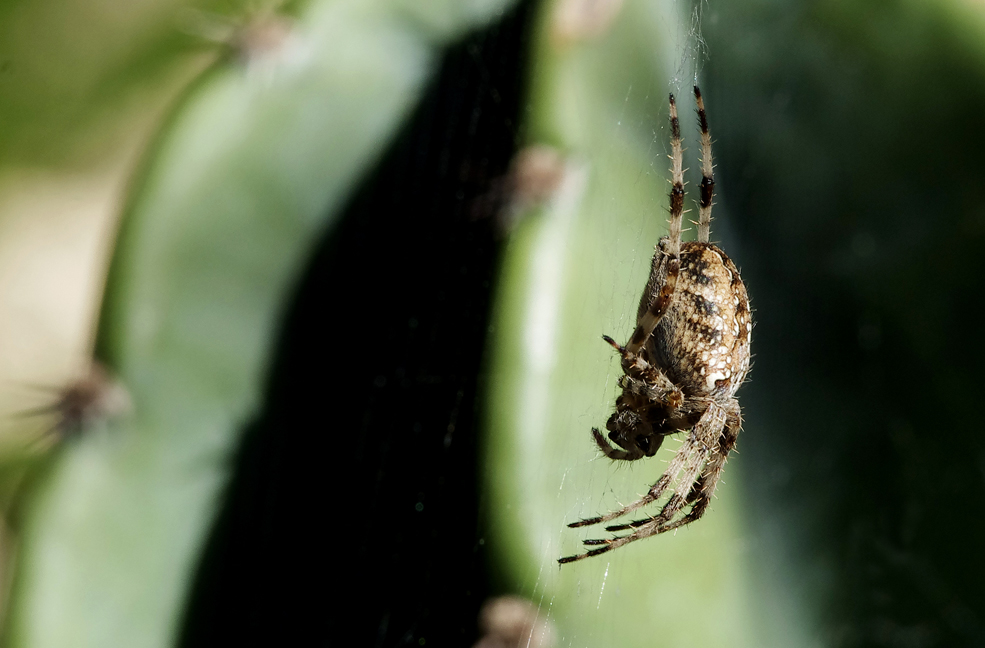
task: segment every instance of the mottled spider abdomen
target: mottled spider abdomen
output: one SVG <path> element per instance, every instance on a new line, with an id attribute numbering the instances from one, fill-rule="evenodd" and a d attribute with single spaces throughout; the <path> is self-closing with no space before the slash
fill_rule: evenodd
<path id="1" fill-rule="evenodd" d="M 680 267 L 673 303 L 654 331 L 648 343 L 650 352 L 667 377 L 686 394 L 731 397 L 742 383 L 749 369 L 752 322 L 746 289 L 734 264 L 723 251 L 711 243 L 691 242 L 681 244 Z"/>

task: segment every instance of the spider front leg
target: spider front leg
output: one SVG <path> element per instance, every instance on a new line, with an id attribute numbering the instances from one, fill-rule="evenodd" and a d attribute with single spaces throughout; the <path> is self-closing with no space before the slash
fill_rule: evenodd
<path id="1" fill-rule="evenodd" d="M 702 180 L 700 186 L 699 219 L 698 226 L 698 242 L 709 242 L 712 205 L 715 182 L 713 172 L 713 164 L 711 146 L 711 138 L 702 95 L 698 87 L 694 86 L 694 90 L 701 133 L 702 157 Z"/>
<path id="2" fill-rule="evenodd" d="M 709 461 L 705 471 L 691 495 L 688 503 L 693 505 L 689 512 L 677 520 L 664 525 L 656 533 L 663 533 L 695 521 L 701 518 L 709 506 L 722 475 L 729 454 L 734 449 L 741 426 L 741 412 L 737 399 L 731 399 L 725 425 L 720 436 L 718 448 Z M 618 530 L 610 526 L 607 530 L 613 531 Z"/>
<path id="3" fill-rule="evenodd" d="M 631 353 L 637 353 L 645 344 L 661 319 L 671 305 L 680 272 L 681 233 L 684 208 L 683 153 L 677 109 L 674 97 L 671 93 L 669 100 L 670 104 L 672 188 L 670 194 L 670 218 L 667 237 L 661 240 L 652 262 L 651 274 L 642 298 L 637 316 L 637 326 L 625 348 Z"/>
<path id="4" fill-rule="evenodd" d="M 645 397 L 649 400 L 676 409 L 682 405 L 684 398 L 680 389 L 675 385 L 658 369 L 654 367 L 639 355 L 618 344 L 610 336 L 602 335 L 603 339 L 619 353 L 622 359 L 621 365 L 625 376 L 620 379 L 620 386 L 624 389 Z"/>
<path id="5" fill-rule="evenodd" d="M 719 437 L 717 449 L 712 453 L 700 478 L 688 497 L 684 505 L 693 507 L 687 514 L 676 520 L 665 524 L 656 533 L 662 533 L 675 529 L 700 519 L 710 504 L 725 467 L 730 452 L 734 449 L 741 426 L 741 410 L 737 400 L 732 398 L 725 404 L 726 410 L 724 427 Z M 628 524 L 606 527 L 606 530 L 614 532 L 642 526 L 655 518 L 638 520 Z M 663 510 L 658 518 L 664 516 Z"/>
<path id="6" fill-rule="evenodd" d="M 711 404 L 696 426 L 691 430 L 666 471 L 647 493 L 636 501 L 606 515 L 585 519 L 567 525 L 571 528 L 594 525 L 614 520 L 643 507 L 659 499 L 671 483 L 677 481 L 683 471 L 685 476 L 679 481 L 682 486 L 686 485 L 690 489 L 697 477 L 701 464 L 696 458 L 706 457 L 707 453 L 714 443 L 714 438 L 707 439 L 709 427 L 716 425 L 718 408 Z M 718 424 L 718 431 L 722 426 Z"/>
<path id="7" fill-rule="evenodd" d="M 624 392 L 616 399 L 616 410 L 608 420 L 606 429 L 610 431 L 608 438 L 617 445 L 619 449 L 610 444 L 596 427 L 592 429 L 593 438 L 601 451 L 610 459 L 630 461 L 655 455 L 659 449 L 667 432 L 663 431 L 667 410 L 676 410 L 684 403 L 683 393 L 657 368 L 652 366 L 642 357 L 629 351 L 607 336 L 603 336 L 604 340 L 621 354 L 623 374 L 618 383 Z M 655 424 L 660 430 L 655 432 Z"/>
<path id="8" fill-rule="evenodd" d="M 709 458 L 713 452 L 720 454 L 721 449 L 719 440 L 730 416 L 726 410 L 712 402 L 678 451 L 667 470 L 645 495 L 636 501 L 618 510 L 605 515 L 569 524 L 568 527 L 580 527 L 611 521 L 641 508 L 657 500 L 672 482 L 678 482 L 678 488 L 656 516 L 627 524 L 614 526 L 610 530 L 637 529 L 633 533 L 608 539 L 586 539 L 583 543 L 590 546 L 603 545 L 584 554 L 570 556 L 559 559 L 560 565 L 601 554 L 629 543 L 676 527 L 665 526 L 687 505 L 697 500 L 690 495 L 695 486 L 705 487 L 703 476 L 698 485 L 700 475 L 707 462 L 710 472 L 716 472 Z M 715 483 L 708 484 L 712 494 L 717 477 Z M 721 467 L 716 474 L 721 475 Z M 701 511 L 707 506 L 707 501 Z"/>

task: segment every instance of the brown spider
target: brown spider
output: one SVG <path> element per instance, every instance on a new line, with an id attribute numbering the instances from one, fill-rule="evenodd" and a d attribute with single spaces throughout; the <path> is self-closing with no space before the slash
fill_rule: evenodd
<path id="1" fill-rule="evenodd" d="M 675 481 L 678 486 L 657 514 L 643 519 L 605 527 L 610 532 L 630 531 L 608 539 L 587 539 L 583 544 L 599 547 L 558 561 L 563 564 L 595 556 L 640 539 L 669 531 L 699 519 L 707 509 L 741 427 L 741 409 L 734 395 L 749 371 L 752 322 L 746 290 L 735 265 L 721 249 L 709 242 L 714 183 L 710 136 L 701 93 L 694 87 L 701 132 L 702 174 L 697 242 L 681 243 L 684 191 L 681 137 L 674 96 L 670 96 L 672 181 L 669 234 L 660 240 L 653 258 L 651 273 L 638 308 L 636 329 L 624 347 L 606 335 L 602 338 L 620 353 L 624 375 L 618 380 L 623 393 L 616 399 L 616 410 L 606 424 L 609 439 L 621 449 L 611 446 L 596 427 L 591 432 L 600 450 L 611 459 L 631 461 L 655 455 L 667 435 L 688 430 L 688 435 L 667 470 L 645 495 L 634 502 L 608 514 L 572 523 L 568 527 L 581 527 L 612 521 L 657 501 Z"/>

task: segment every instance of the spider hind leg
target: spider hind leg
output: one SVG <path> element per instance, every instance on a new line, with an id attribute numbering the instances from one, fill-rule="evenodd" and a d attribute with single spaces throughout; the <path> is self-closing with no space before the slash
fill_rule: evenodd
<path id="1" fill-rule="evenodd" d="M 738 430 L 735 420 L 737 416 L 734 409 L 727 411 L 712 402 L 679 450 L 667 470 L 646 494 L 635 502 L 609 514 L 569 524 L 572 528 L 597 524 L 614 520 L 658 500 L 673 481 L 680 485 L 656 516 L 615 526 L 606 529 L 612 531 L 636 529 L 626 535 L 605 539 L 587 539 L 582 544 L 601 548 L 560 559 L 559 563 L 564 564 L 584 559 L 644 538 L 671 530 L 701 517 L 706 509 L 722 472 L 727 453 L 733 447 Z M 693 509 L 678 520 L 673 519 L 690 504 Z"/>

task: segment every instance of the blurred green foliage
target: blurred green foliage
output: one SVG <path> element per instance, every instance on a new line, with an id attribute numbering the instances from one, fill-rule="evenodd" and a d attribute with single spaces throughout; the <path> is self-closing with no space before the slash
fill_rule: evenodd
<path id="1" fill-rule="evenodd" d="M 90 160 L 105 152 L 130 124 L 120 116 L 134 117 L 145 101 L 159 101 L 193 70 L 202 66 L 192 56 L 215 44 L 196 42 L 196 36 L 181 29 L 180 11 L 186 4 L 167 0 L 138 3 L 96 2 L 67 2 L 63 0 L 19 1 L 13 0 L 0 4 L 0 164 L 61 164 L 82 158 Z"/>
<path id="2" fill-rule="evenodd" d="M 6 625 L 7 646 L 152 646 L 173 644 L 199 552 L 212 522 L 240 429 L 256 414 L 278 322 L 300 270 L 316 241 L 411 109 L 435 67 L 439 47 L 504 9 L 505 2 L 423 3 L 329 1 L 308 3 L 292 17 L 243 13 L 238 28 L 255 29 L 250 20 L 284 21 L 285 29 L 271 23 L 271 41 L 235 37 L 221 44 L 229 52 L 194 84 L 163 127 L 132 186 L 109 275 L 96 352 L 131 393 L 133 414 L 108 422 L 64 447 L 37 480 L 22 511 L 16 577 Z M 150 71 L 176 64 L 174 60 L 147 61 L 175 38 L 175 7 L 158 7 L 159 13 L 133 25 L 133 33 L 112 48 L 91 33 L 67 46 L 59 39 L 52 55 L 70 59 L 76 52 L 98 47 L 99 55 L 84 60 L 59 84 L 17 77 L 26 93 L 7 104 L 12 157 L 50 138 L 71 143 L 88 135 L 66 136 L 60 131 L 117 106 L 128 82 L 152 83 Z M 22 57 L 16 47 L 9 52 L 10 69 L 27 72 L 33 64 L 54 75 L 42 54 Z M 7 25 L 18 34 L 36 24 L 19 25 L 16 10 Z"/>

